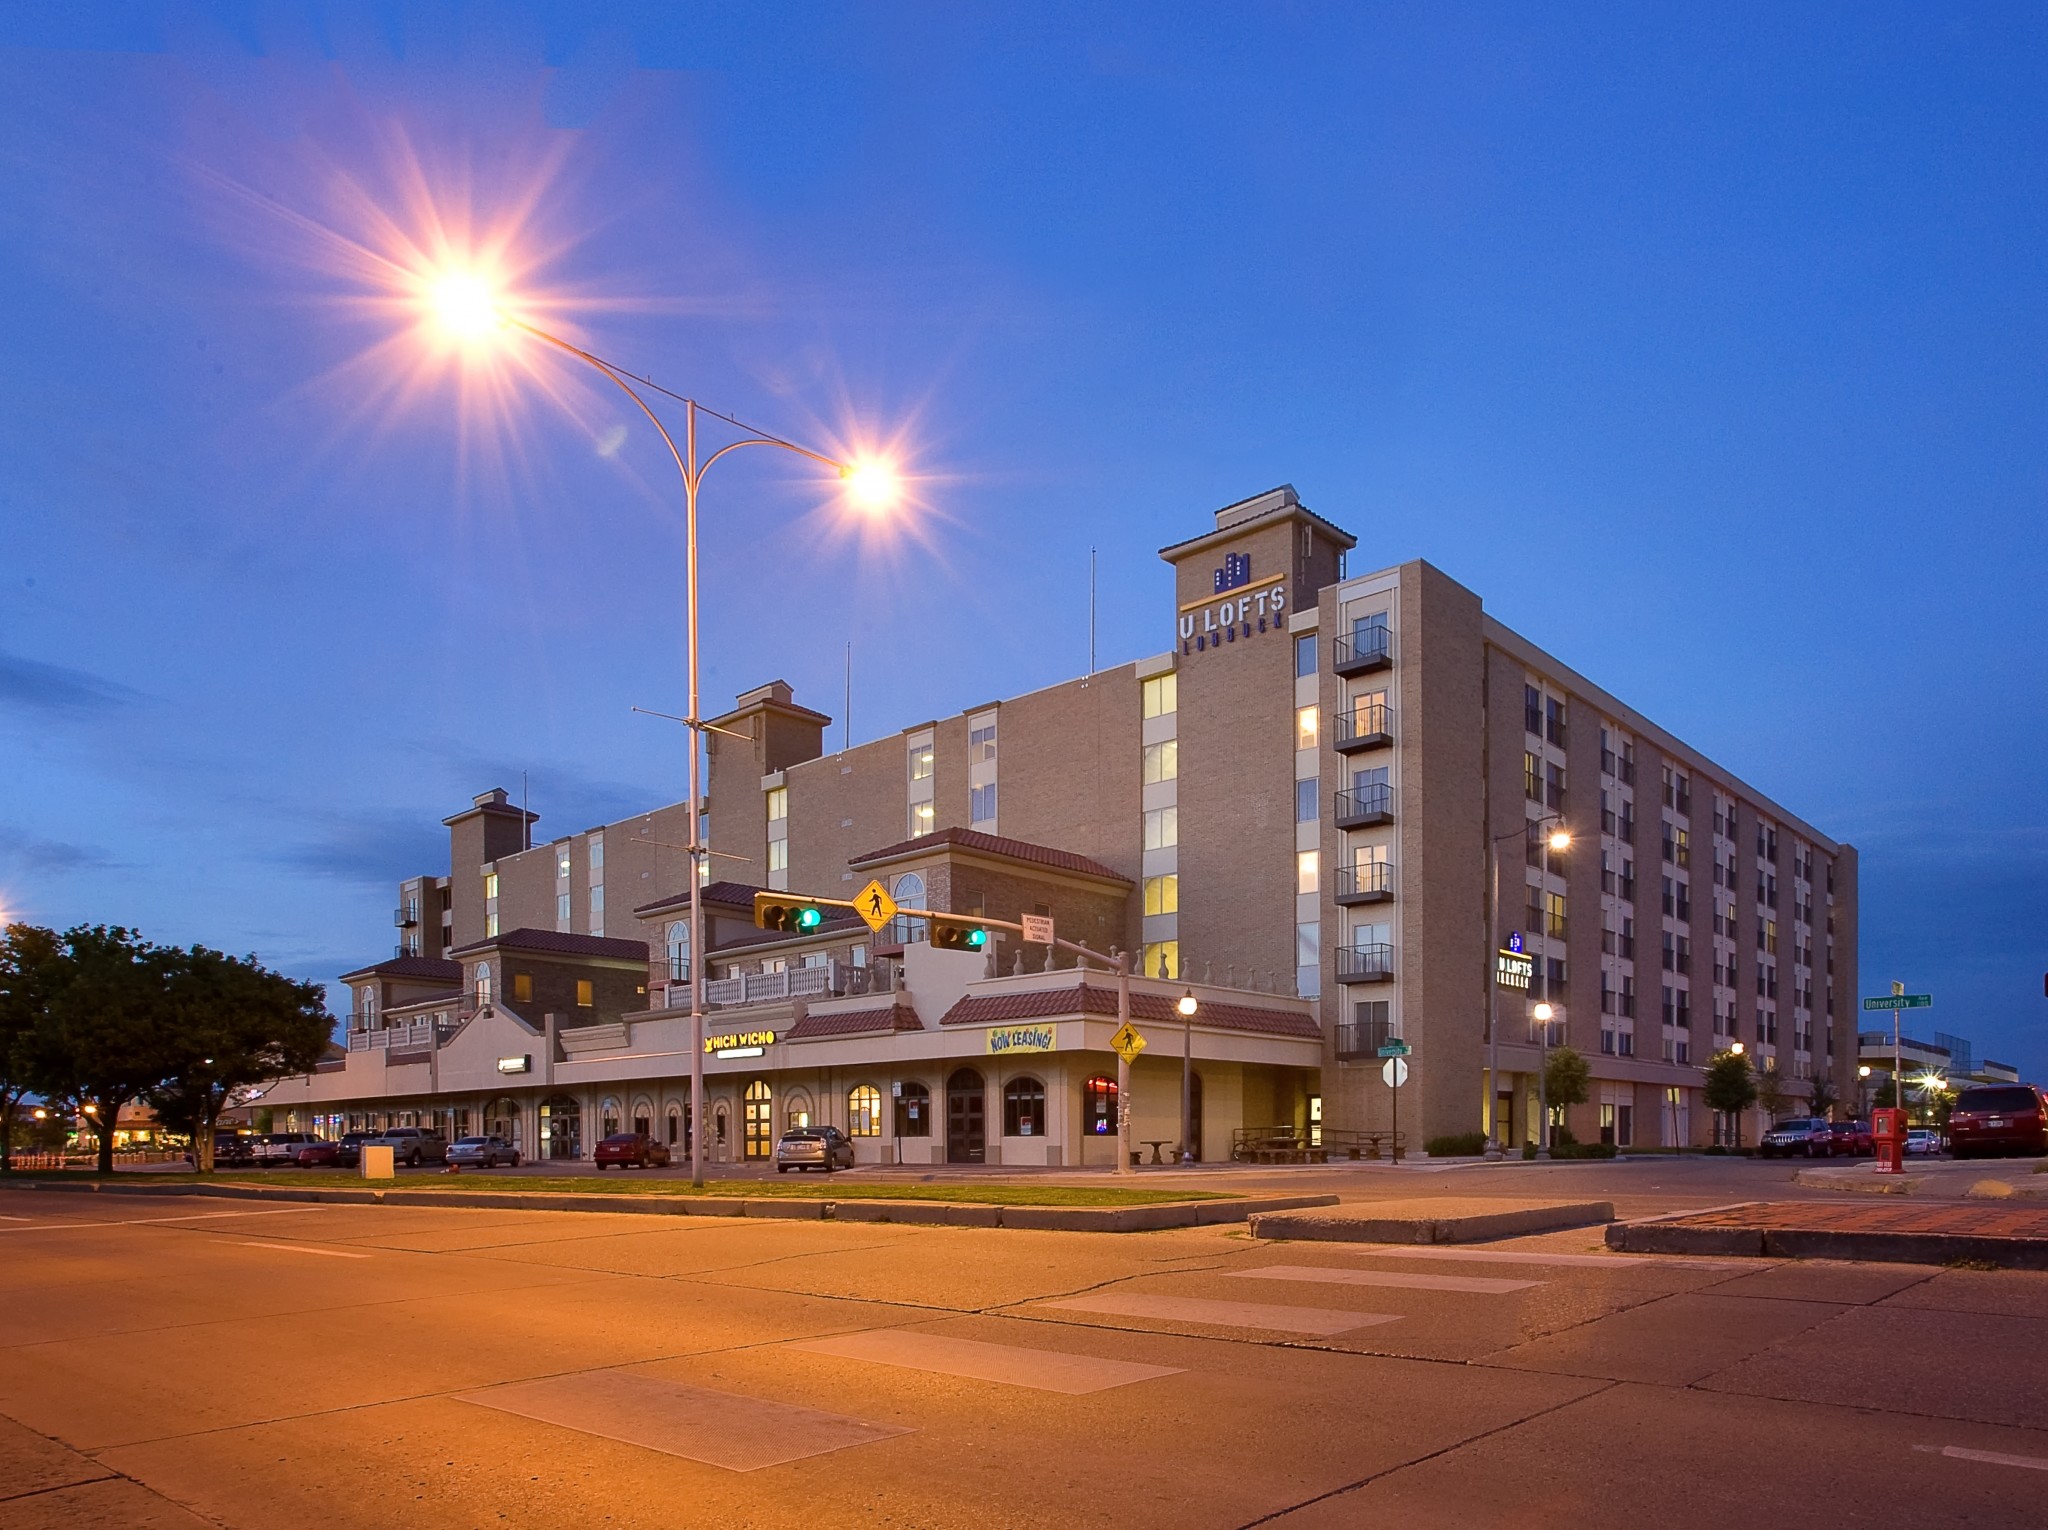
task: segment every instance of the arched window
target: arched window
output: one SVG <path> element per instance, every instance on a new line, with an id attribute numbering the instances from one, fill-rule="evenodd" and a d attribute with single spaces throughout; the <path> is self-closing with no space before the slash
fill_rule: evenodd
<path id="1" fill-rule="evenodd" d="M 1041 1080 L 1027 1076 L 1013 1079 L 1004 1086 L 1004 1136 L 1043 1136 L 1045 1132 L 1045 1090 Z"/>
<path id="2" fill-rule="evenodd" d="M 811 1099 L 807 1092 L 800 1089 L 791 1092 L 786 1108 L 786 1129 L 807 1128 L 813 1124 L 813 1108 Z"/>
<path id="3" fill-rule="evenodd" d="M 369 984 L 359 990 L 360 997 L 358 1006 L 359 1016 L 358 1028 L 366 1030 L 375 1029 L 378 1024 L 378 990 L 376 984 Z"/>
<path id="4" fill-rule="evenodd" d="M 850 1090 L 848 1096 L 848 1132 L 851 1137 L 875 1137 L 881 1135 L 881 1093 L 874 1085 L 862 1084 Z"/>
<path id="5" fill-rule="evenodd" d="M 475 970 L 474 983 L 475 1001 L 479 1008 L 490 1005 L 492 999 L 492 976 L 490 964 L 486 962 L 479 962 Z"/>
<path id="6" fill-rule="evenodd" d="M 653 1108 L 651 1102 L 643 1098 L 635 1101 L 632 1108 L 632 1131 L 652 1137 L 653 1133 Z"/>
<path id="7" fill-rule="evenodd" d="M 1117 1109 L 1118 1087 L 1116 1081 L 1103 1075 L 1087 1079 L 1083 1087 L 1083 1133 L 1098 1135 L 1114 1135 L 1117 1130 Z"/>
<path id="8" fill-rule="evenodd" d="M 927 896 L 926 882 L 921 874 L 910 872 L 897 877 L 892 890 L 892 896 L 897 904 L 908 907 L 924 907 Z M 891 932 L 903 945 L 927 939 L 927 920 L 899 917 L 892 923 Z"/>
<path id="9" fill-rule="evenodd" d="M 895 1104 L 896 1134 L 900 1137 L 928 1137 L 931 1133 L 930 1093 L 926 1084 L 916 1081 L 904 1081 L 898 1088 Z"/>
<path id="10" fill-rule="evenodd" d="M 743 1154 L 746 1159 L 761 1160 L 769 1157 L 773 1149 L 772 1090 L 766 1079 L 757 1079 L 747 1084 L 743 1099 Z M 720 1115 L 720 1140 L 723 1140 L 723 1111 Z"/>
<path id="11" fill-rule="evenodd" d="M 666 1143 L 671 1146 L 681 1145 L 681 1130 L 682 1118 L 679 1106 L 671 1105 L 666 1114 Z"/>
<path id="12" fill-rule="evenodd" d="M 671 982 L 685 982 L 689 980 L 690 928 L 687 919 L 670 922 L 666 932 L 666 948 Z"/>
<path id="13" fill-rule="evenodd" d="M 600 1137 L 608 1137 L 621 1132 L 621 1109 L 619 1100 L 614 1097 L 605 1097 L 600 1106 Z"/>

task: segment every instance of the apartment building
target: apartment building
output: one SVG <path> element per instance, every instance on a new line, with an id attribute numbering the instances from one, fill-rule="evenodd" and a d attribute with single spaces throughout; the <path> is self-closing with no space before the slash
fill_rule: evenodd
<path id="1" fill-rule="evenodd" d="M 792 941 L 753 928 L 749 900 L 759 887 L 838 898 L 879 877 L 901 905 L 1008 919 L 1046 913 L 1066 936 L 1135 953 L 1148 1014 L 1193 991 L 1201 1007 L 1185 1038 L 1204 1103 L 1193 1143 L 1204 1158 L 1228 1154 L 1236 1130 L 1282 1124 L 1339 1142 L 1392 1125 L 1378 1049 L 1395 1038 L 1411 1047 L 1400 1125 L 1409 1140 L 1492 1128 L 1514 1143 L 1536 1135 L 1536 1080 L 1545 1047 L 1570 1044 L 1591 1062 L 1594 1097 L 1567 1112 L 1575 1136 L 1633 1147 L 1708 1143 L 1721 1131 L 1698 1095 L 1706 1058 L 1738 1039 L 1792 1099 L 1823 1073 L 1850 1099 L 1856 1066 L 1856 854 L 1487 614 L 1479 597 L 1424 561 L 1350 573 L 1354 538 L 1281 488 L 1220 510 L 1200 534 L 1161 550 L 1173 576 L 1167 647 L 1153 656 L 828 751 L 827 718 L 777 680 L 740 695 L 707 737 L 707 979 L 715 1034 L 754 1040 L 715 1050 L 714 1126 L 721 1151 L 757 1154 L 771 1125 L 800 1117 L 848 1126 L 876 1157 L 1080 1164 L 1100 1159 L 1110 1058 L 1098 983 L 1002 939 L 978 956 L 932 950 L 909 919 L 875 936 L 850 919 Z M 347 976 L 357 995 L 347 1065 L 281 1091 L 325 1122 L 431 1109 L 514 1123 L 554 1153 L 617 1120 L 669 1121 L 689 1047 L 676 1039 L 688 969 L 686 810 L 678 805 L 533 845 L 533 816 L 493 790 L 450 819 L 451 866 L 401 884 L 399 954 Z M 1143 1058 L 1131 1101 L 1145 1137 L 1179 1141 L 1179 1059 Z M 542 981 L 541 960 L 586 965 L 587 1003 Z M 473 1071 L 533 1054 L 546 1078 Z M 974 1120 L 971 1142 L 935 1130 Z"/>

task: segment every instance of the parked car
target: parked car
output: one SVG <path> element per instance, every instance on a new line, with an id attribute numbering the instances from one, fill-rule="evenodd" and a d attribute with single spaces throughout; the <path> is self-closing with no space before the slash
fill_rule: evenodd
<path id="1" fill-rule="evenodd" d="M 1793 1118 L 1777 1123 L 1765 1133 L 1759 1143 L 1759 1156 L 1770 1157 L 1783 1153 L 1788 1156 L 1801 1155 L 1811 1158 L 1833 1156 L 1835 1149 L 1833 1131 L 1829 1123 L 1822 1118 Z"/>
<path id="2" fill-rule="evenodd" d="M 1930 1128 L 1909 1128 L 1904 1147 L 1904 1152 L 1909 1155 L 1922 1156 L 1931 1156 L 1939 1152 L 1941 1145 L 1939 1134 Z"/>
<path id="3" fill-rule="evenodd" d="M 786 1173 L 793 1168 L 805 1169 L 822 1168 L 829 1173 L 839 1167 L 853 1168 L 856 1162 L 853 1143 L 839 1129 L 829 1126 L 815 1126 L 787 1130 L 777 1143 L 774 1157 L 778 1173 Z"/>
<path id="4" fill-rule="evenodd" d="M 651 1166 L 668 1167 L 671 1157 L 669 1149 L 647 1133 L 627 1132 L 607 1136 L 597 1144 L 594 1155 L 595 1166 L 600 1170 L 610 1166 L 647 1168 Z"/>
<path id="5" fill-rule="evenodd" d="M 300 1145 L 291 1161 L 295 1167 L 304 1168 L 330 1167 L 338 1165 L 338 1143 L 316 1138 L 310 1142 Z"/>
<path id="6" fill-rule="evenodd" d="M 362 1146 L 390 1146 L 393 1150 L 395 1163 L 416 1167 L 425 1162 L 443 1162 L 447 1154 L 447 1138 L 437 1131 L 415 1127 L 389 1128 L 363 1140 Z"/>
<path id="7" fill-rule="evenodd" d="M 376 1140 L 378 1134 L 372 1132 L 352 1131 L 343 1135 L 336 1143 L 336 1165 L 344 1167 L 358 1167 L 360 1163 L 360 1149 L 364 1142 Z"/>
<path id="8" fill-rule="evenodd" d="M 1988 1153 L 2022 1152 L 2038 1155 L 2048 1152 L 2048 1107 L 2041 1090 L 2030 1084 L 1971 1086 L 1960 1091 L 1948 1121 L 1950 1148 L 1958 1160 Z"/>
<path id="9" fill-rule="evenodd" d="M 1865 1121 L 1847 1120 L 1832 1123 L 1833 1153 L 1850 1156 L 1868 1156 L 1874 1153 L 1874 1145 L 1869 1123 Z"/>
<path id="10" fill-rule="evenodd" d="M 254 1144 L 258 1139 L 256 1134 L 243 1131 L 217 1131 L 214 1137 L 214 1163 L 216 1168 L 249 1167 L 254 1161 Z M 184 1154 L 186 1161 L 196 1163 L 196 1154 L 189 1147 Z"/>
<path id="11" fill-rule="evenodd" d="M 497 1136 L 463 1137 L 449 1146 L 446 1156 L 448 1164 L 464 1167 L 494 1168 L 501 1166 L 518 1167 L 521 1160 L 519 1151 Z"/>
<path id="12" fill-rule="evenodd" d="M 296 1132 L 273 1132 L 255 1139 L 253 1145 L 253 1164 L 265 1168 L 297 1165 L 302 1150 L 321 1141 L 310 1133 Z"/>

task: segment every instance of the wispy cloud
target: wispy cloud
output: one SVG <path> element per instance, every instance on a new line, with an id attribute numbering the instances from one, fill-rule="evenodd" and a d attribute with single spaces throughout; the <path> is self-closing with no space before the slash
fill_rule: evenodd
<path id="1" fill-rule="evenodd" d="M 351 884 L 392 887 L 408 876 L 445 871 L 448 859 L 447 831 L 431 817 L 388 811 L 329 820 L 314 837 L 278 849 L 270 858 L 278 864 L 298 872 Z"/>
<path id="2" fill-rule="evenodd" d="M 120 864 L 97 847 L 41 838 L 12 827 L 0 825 L 0 859 L 21 873 L 33 876 L 48 876 L 86 870 L 111 869 Z"/>
<path id="3" fill-rule="evenodd" d="M 141 699 L 141 693 L 92 673 L 0 652 L 0 708 L 51 714 L 101 712 L 129 705 Z"/>

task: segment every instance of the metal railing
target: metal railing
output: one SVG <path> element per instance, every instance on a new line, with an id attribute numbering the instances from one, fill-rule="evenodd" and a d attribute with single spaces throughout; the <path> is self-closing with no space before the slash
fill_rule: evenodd
<path id="1" fill-rule="evenodd" d="M 1387 703 L 1375 703 L 1336 713 L 1332 733 L 1333 746 L 1340 752 L 1391 744 L 1392 708 Z"/>
<path id="2" fill-rule="evenodd" d="M 1340 1021 L 1336 1028 L 1336 1056 L 1341 1060 L 1376 1059 L 1379 1048 L 1389 1040 L 1390 1023 L 1387 1019 L 1366 1020 Z"/>
<path id="3" fill-rule="evenodd" d="M 1334 875 L 1334 896 L 1339 903 L 1381 901 L 1392 897 L 1394 890 L 1394 867 L 1390 862 L 1379 861 L 1355 865 L 1336 867 Z"/>
<path id="4" fill-rule="evenodd" d="M 1357 629 L 1350 635 L 1337 637 L 1333 642 L 1333 667 L 1339 675 L 1383 666 L 1391 662 L 1391 634 L 1387 628 L 1367 626 Z"/>
<path id="5" fill-rule="evenodd" d="M 1340 946 L 1335 952 L 1338 982 L 1376 982 L 1390 980 L 1394 972 L 1394 947 L 1389 943 Z"/>
<path id="6" fill-rule="evenodd" d="M 1392 789 L 1389 784 L 1380 783 L 1335 793 L 1335 822 L 1340 828 L 1389 820 L 1392 813 Z"/>

